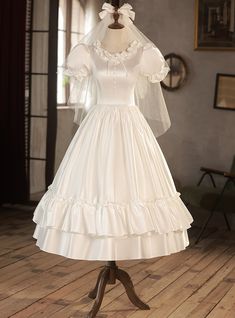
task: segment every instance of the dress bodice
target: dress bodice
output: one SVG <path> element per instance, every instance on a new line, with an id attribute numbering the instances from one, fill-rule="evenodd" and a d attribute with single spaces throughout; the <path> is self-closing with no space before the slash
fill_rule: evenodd
<path id="1" fill-rule="evenodd" d="M 135 39 L 129 45 L 125 50 L 117 53 L 111 53 L 102 46 L 100 40 L 90 43 L 80 43 L 72 49 L 67 58 L 64 73 L 71 78 L 71 95 L 74 91 L 75 107 L 75 112 L 74 121 L 80 124 L 83 117 L 92 107 L 100 104 L 104 105 L 119 106 L 123 105 L 132 106 L 137 106 L 148 122 L 157 137 L 170 127 L 170 120 L 159 82 L 164 79 L 170 69 L 159 49 L 151 41 L 143 43 Z M 84 110 L 81 116 L 77 113 L 80 107 Z"/>
<path id="2" fill-rule="evenodd" d="M 112 53 L 103 48 L 100 41 L 97 40 L 93 43 L 88 45 L 83 43 L 79 44 L 73 49 L 71 51 L 67 59 L 67 62 L 65 74 L 79 81 L 89 77 L 96 82 L 96 97 L 97 103 L 104 104 L 126 104 L 131 105 L 135 104 L 135 95 L 134 93 L 137 81 L 140 77 L 148 79 L 148 82 L 153 83 L 159 82 L 165 77 L 169 70 L 169 67 L 159 49 L 150 42 L 144 45 L 136 40 L 133 40 L 125 50 L 117 53 Z"/>
<path id="3" fill-rule="evenodd" d="M 134 91 L 140 69 L 140 63 L 143 47 L 136 41 L 131 42 L 126 50 L 116 53 L 111 53 L 102 47 L 101 42 L 96 41 L 90 49 L 91 59 L 91 71 L 93 74 L 96 81 L 97 89 L 97 104 L 107 104 L 111 105 L 114 104 L 123 105 L 121 104 L 131 105 L 135 105 Z"/>

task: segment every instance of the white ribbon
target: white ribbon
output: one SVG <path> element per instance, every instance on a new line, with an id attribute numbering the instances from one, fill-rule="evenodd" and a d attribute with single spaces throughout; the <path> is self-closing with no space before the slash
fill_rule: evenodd
<path id="1" fill-rule="evenodd" d="M 134 11 L 130 11 L 132 10 L 132 6 L 130 4 L 126 3 L 125 3 L 117 10 L 119 14 L 121 14 L 130 18 L 133 20 L 135 19 L 135 13 Z M 108 3 L 104 3 L 102 7 L 103 11 L 100 12 L 99 15 L 101 19 L 104 19 L 107 14 L 113 14 L 115 11 L 115 7 Z"/>

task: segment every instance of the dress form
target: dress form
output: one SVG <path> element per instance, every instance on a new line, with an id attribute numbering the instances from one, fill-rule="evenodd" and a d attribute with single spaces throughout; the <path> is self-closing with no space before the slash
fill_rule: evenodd
<path id="1" fill-rule="evenodd" d="M 104 48 L 110 52 L 113 53 L 121 52 L 127 48 L 130 43 L 130 36 L 126 28 L 125 27 L 121 29 L 115 29 L 107 28 L 107 30 L 101 44 L 102 44 L 103 48 Z"/>

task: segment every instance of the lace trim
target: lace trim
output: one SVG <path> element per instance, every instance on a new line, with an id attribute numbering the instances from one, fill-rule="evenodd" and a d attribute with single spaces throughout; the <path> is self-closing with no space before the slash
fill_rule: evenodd
<path id="1" fill-rule="evenodd" d="M 100 41 L 101 40 L 96 40 L 93 45 L 97 54 L 102 58 L 107 61 L 115 61 L 117 62 L 121 60 L 125 60 L 128 59 L 134 55 L 139 47 L 143 45 L 142 44 L 136 40 L 133 40 L 126 49 L 120 52 L 112 53 L 105 49 L 102 45 Z"/>

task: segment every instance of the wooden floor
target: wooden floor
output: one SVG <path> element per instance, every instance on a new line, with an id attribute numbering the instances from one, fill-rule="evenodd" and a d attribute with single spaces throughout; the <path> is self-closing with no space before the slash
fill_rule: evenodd
<path id="1" fill-rule="evenodd" d="M 211 233 L 197 245 L 192 245 L 181 252 L 158 258 L 136 261 L 120 261 L 116 264 L 129 273 L 135 286 L 135 290 L 139 297 L 150 306 L 150 310 L 139 310 L 131 304 L 120 282 L 115 285 L 107 285 L 102 305 L 98 317 L 108 317 L 117 318 L 121 317 L 142 318 L 146 317 L 157 318 L 189 318 L 235 318 L 235 232 L 219 232 Z M 35 244 L 35 240 L 32 236 L 35 225 L 32 221 L 32 208 L 27 211 L 5 209 L 0 214 L 0 317 L 29 318 L 52 318 L 85 317 L 95 302 L 86 296 L 94 286 L 98 273 L 105 263 L 100 261 L 88 261 L 67 259 L 61 256 L 41 251 Z M 189 232 L 191 244 L 194 240 L 194 232 L 199 229 L 190 228 Z"/>

